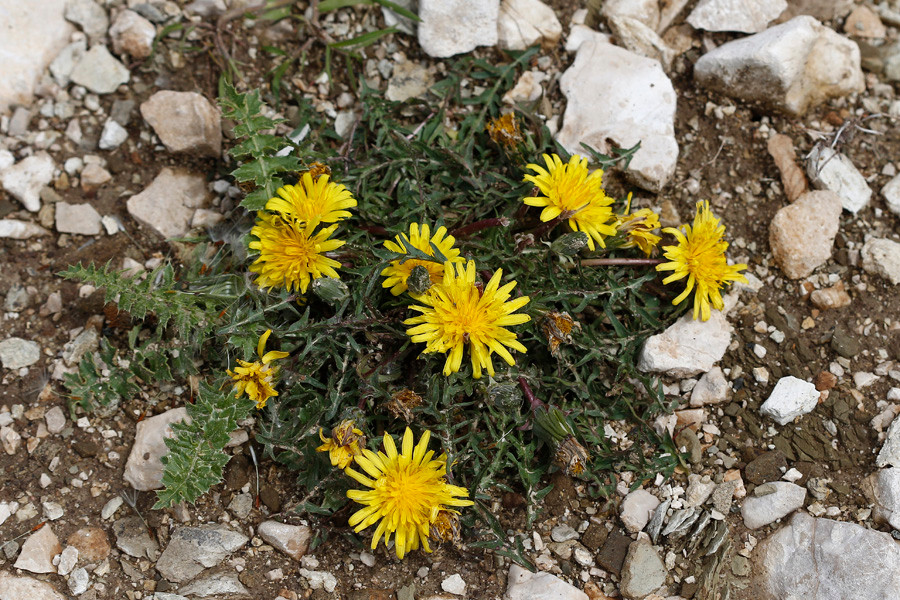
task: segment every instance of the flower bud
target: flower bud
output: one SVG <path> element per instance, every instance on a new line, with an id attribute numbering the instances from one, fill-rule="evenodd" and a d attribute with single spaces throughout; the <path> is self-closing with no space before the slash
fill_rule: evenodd
<path id="1" fill-rule="evenodd" d="M 327 304 L 339 304 L 345 300 L 349 295 L 348 287 L 341 280 L 328 277 L 322 277 L 314 280 L 311 285 L 312 292 Z"/>
<path id="2" fill-rule="evenodd" d="M 492 383 L 487 386 L 487 394 L 494 406 L 500 409 L 513 409 L 522 405 L 522 395 L 518 385 L 511 383 Z"/>
<path id="3" fill-rule="evenodd" d="M 416 265 L 411 271 L 407 281 L 407 287 L 410 293 L 414 295 L 419 295 L 423 294 L 431 287 L 432 283 L 430 275 L 426 267 L 422 265 Z"/>
<path id="4" fill-rule="evenodd" d="M 556 253 L 565 256 L 575 256 L 579 251 L 588 246 L 588 235 L 580 231 L 564 234 L 551 243 L 551 250 Z"/>

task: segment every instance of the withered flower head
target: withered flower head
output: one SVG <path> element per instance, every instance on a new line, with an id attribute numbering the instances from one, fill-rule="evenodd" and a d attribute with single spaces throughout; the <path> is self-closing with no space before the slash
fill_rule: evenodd
<path id="1" fill-rule="evenodd" d="M 344 469 L 351 464 L 355 456 L 359 454 L 366 444 L 365 436 L 362 431 L 356 428 L 353 420 L 345 420 L 333 429 L 330 437 L 325 437 L 321 429 L 318 434 L 324 443 L 315 450 L 322 452 L 328 452 L 332 466 Z"/>
<path id="2" fill-rule="evenodd" d="M 319 176 L 324 175 L 331 175 L 331 171 L 330 167 L 323 163 L 316 161 L 309 165 L 309 169 L 307 171 L 315 182 Z"/>
<path id="3" fill-rule="evenodd" d="M 456 510 L 435 507 L 432 514 L 429 537 L 438 542 L 457 542 L 460 538 L 461 531 L 459 514 Z"/>
<path id="4" fill-rule="evenodd" d="M 410 389 L 404 389 L 393 394 L 391 399 L 386 406 L 388 410 L 395 418 L 402 419 L 409 423 L 413 421 L 412 409 L 420 406 L 423 402 L 423 398 Z"/>
<path id="5" fill-rule="evenodd" d="M 576 440 L 574 436 L 567 436 L 557 447 L 554 458 L 556 465 L 565 470 L 566 475 L 573 476 L 581 475 L 585 471 L 587 463 L 589 459 L 586 449 Z"/>
<path id="6" fill-rule="evenodd" d="M 520 143 L 524 141 L 519 125 L 513 113 L 508 113 L 488 122 L 486 128 L 492 141 L 504 148 L 513 149 Z"/>
<path id="7" fill-rule="evenodd" d="M 550 311 L 546 315 L 542 325 L 542 331 L 547 339 L 551 355 L 556 356 L 560 345 L 565 342 L 571 342 L 571 334 L 574 329 L 580 329 L 580 323 L 578 323 L 566 312 L 560 312 Z"/>

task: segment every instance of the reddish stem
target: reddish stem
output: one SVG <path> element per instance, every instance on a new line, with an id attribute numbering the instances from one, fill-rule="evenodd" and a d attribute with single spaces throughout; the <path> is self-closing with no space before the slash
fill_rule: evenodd
<path id="1" fill-rule="evenodd" d="M 526 398 L 529 402 L 532 411 L 544 406 L 543 402 L 537 399 L 529 385 L 521 375 L 518 379 L 519 384 Z"/>
<path id="2" fill-rule="evenodd" d="M 481 220 L 462 227 L 456 228 L 449 233 L 456 238 L 465 237 L 473 233 L 492 227 L 508 227 L 510 224 L 510 220 L 505 217 L 498 217 Z"/>

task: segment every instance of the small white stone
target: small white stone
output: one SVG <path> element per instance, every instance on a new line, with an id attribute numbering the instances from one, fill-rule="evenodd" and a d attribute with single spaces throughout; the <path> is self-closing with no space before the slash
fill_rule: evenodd
<path id="1" fill-rule="evenodd" d="M 791 467 L 787 472 L 786 471 L 782 477 L 783 481 L 784 480 L 792 483 L 797 481 L 803 477 L 803 474 L 795 468 Z"/>
<path id="2" fill-rule="evenodd" d="M 798 416 L 808 413 L 815 409 L 819 398 L 819 393 L 813 384 L 789 375 L 780 379 L 767 400 L 760 408 L 761 413 L 771 417 L 780 425 L 785 425 Z"/>
<path id="3" fill-rule="evenodd" d="M 443 591 L 460 596 L 464 596 L 466 592 L 466 583 L 458 573 L 444 579 L 441 584 Z"/>
<path id="4" fill-rule="evenodd" d="M 363 564 L 369 567 L 374 567 L 376 561 L 375 556 L 371 553 L 367 551 L 360 552 L 360 559 Z"/>
<path id="5" fill-rule="evenodd" d="M 99 147 L 104 150 L 111 150 L 117 148 L 125 142 L 128 138 L 128 133 L 126 129 L 110 117 L 105 122 L 99 142 Z"/>
<path id="6" fill-rule="evenodd" d="M 858 389 L 862 389 L 871 385 L 880 379 L 877 375 L 867 372 L 858 372 L 853 375 L 854 384 Z"/>
<path id="7" fill-rule="evenodd" d="M 755 344 L 753 348 L 754 354 L 759 358 L 765 358 L 767 351 L 765 347 L 759 344 Z"/>
<path id="8" fill-rule="evenodd" d="M 106 520 L 110 519 L 123 504 L 124 502 L 122 497 L 118 495 L 114 496 L 105 504 L 101 510 L 101 519 Z"/>

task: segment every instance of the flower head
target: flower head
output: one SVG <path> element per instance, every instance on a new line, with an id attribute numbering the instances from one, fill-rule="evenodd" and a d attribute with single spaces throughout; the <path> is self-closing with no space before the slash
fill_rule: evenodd
<path id="1" fill-rule="evenodd" d="M 319 436 L 324 443 L 315 449 L 320 452 L 329 452 L 329 456 L 332 466 L 344 470 L 353 462 L 354 457 L 361 453 L 361 449 L 365 447 L 365 437 L 362 431 L 356 428 L 353 420 L 345 420 L 333 429 L 330 436 L 326 439 L 320 427 Z"/>
<path id="2" fill-rule="evenodd" d="M 513 149 L 520 143 L 524 141 L 519 125 L 513 113 L 507 113 L 488 122 L 486 128 L 491 139 L 500 146 L 509 149 Z"/>
<path id="3" fill-rule="evenodd" d="M 340 266 L 339 262 L 325 256 L 324 253 L 335 250 L 344 244 L 342 240 L 329 239 L 338 224 L 314 232 L 318 224 L 315 220 L 305 223 L 278 215 L 260 213 L 251 234 L 259 239 L 249 242 L 249 248 L 259 251 L 259 256 L 249 269 L 259 275 L 256 282 L 261 288 L 282 287 L 288 290 L 298 289 L 301 293 L 305 293 L 311 281 L 324 276 L 335 278 L 340 278 L 335 268 Z"/>
<path id="4" fill-rule="evenodd" d="M 325 164 L 318 161 L 315 161 L 309 165 L 308 173 L 314 181 L 318 179 L 322 175 L 331 175 L 331 170 L 329 166 Z"/>
<path id="5" fill-rule="evenodd" d="M 726 228 L 710 213 L 708 201 L 699 201 L 697 205 L 697 212 L 692 226 L 684 225 L 684 232 L 674 228 L 667 228 L 662 231 L 673 234 L 677 241 L 677 245 L 663 247 L 664 255 L 670 261 L 656 266 L 657 271 L 674 271 L 662 281 L 667 284 L 687 277 L 687 283 L 684 291 L 672 301 L 676 305 L 685 299 L 695 287 L 693 319 L 700 314 L 703 321 L 710 319 L 710 304 L 719 311 L 725 306 L 720 292 L 721 287 L 734 281 L 747 282 L 746 278 L 739 272 L 747 268 L 747 264 L 728 265 L 724 254 L 729 244 L 722 239 Z"/>
<path id="6" fill-rule="evenodd" d="M 467 265 L 445 262 L 443 282 L 418 299 L 426 306 L 414 305 L 408 307 L 423 314 L 405 320 L 404 324 L 414 326 L 406 331 L 414 343 L 425 342 L 426 347 L 422 354 L 438 352 L 448 354 L 443 371 L 446 376 L 460 369 L 464 347 L 469 344 L 474 379 L 480 378 L 484 368 L 494 376 L 491 354 L 495 352 L 510 365 L 516 364 L 507 347 L 526 353 L 526 349 L 517 339 L 516 334 L 506 329 L 507 326 L 522 324 L 531 320 L 527 314 L 512 314 L 530 301 L 526 295 L 509 301 L 515 280 L 500 287 L 502 270 L 497 270 L 482 292 L 477 288 L 475 262 L 470 260 Z"/>
<path id="7" fill-rule="evenodd" d="M 324 223 L 333 223 L 352 216 L 347 209 L 357 206 L 357 202 L 345 186 L 330 181 L 330 176 L 325 172 L 317 173 L 314 178 L 312 169 L 301 175 L 298 185 L 285 185 L 277 190 L 278 197 L 270 198 L 265 207 L 267 211 L 280 213 L 285 216 L 304 222 L 318 221 Z"/>
<path id="8" fill-rule="evenodd" d="M 605 248 L 604 237 L 616 234 L 615 222 L 610 223 L 615 217 L 611 207 L 613 200 L 605 194 L 602 184 L 603 171 L 598 169 L 589 174 L 587 159 L 574 154 L 567 164 L 563 164 L 559 156 L 555 155 L 543 155 L 547 170 L 536 164 L 528 164 L 527 168 L 535 171 L 536 175 L 526 175 L 523 180 L 533 182 L 544 196 L 537 197 L 525 197 L 524 203 L 531 206 L 544 207 L 540 217 L 541 221 L 547 222 L 559 217 L 566 218 L 574 231 L 582 231 L 588 235 L 588 245 L 590 250 L 595 250 L 595 242 Z"/>
<path id="9" fill-rule="evenodd" d="M 625 235 L 626 241 L 621 247 L 625 248 L 638 247 L 648 257 L 662 238 L 652 232 L 660 227 L 659 216 L 648 208 L 617 216 L 616 225 L 617 230 Z"/>
<path id="10" fill-rule="evenodd" d="M 409 227 L 409 236 L 401 235 L 396 236 L 396 242 L 389 240 L 384 242 L 384 247 L 393 252 L 401 254 L 409 254 L 407 244 L 430 256 L 436 256 L 432 243 L 449 262 L 463 262 L 460 251 L 453 247 L 455 237 L 448 235 L 445 227 L 441 226 L 432 235 L 429 225 L 425 224 L 411 223 Z M 417 266 L 423 266 L 428 272 L 432 285 L 440 283 L 443 277 L 444 269 L 443 262 L 431 261 L 416 259 L 408 259 L 404 261 L 398 260 L 391 261 L 388 266 L 380 274 L 386 278 L 382 284 L 383 288 L 391 288 L 391 293 L 396 296 L 408 290 L 407 281 L 413 269 Z"/>
<path id="11" fill-rule="evenodd" d="M 383 534 L 386 546 L 395 534 L 395 552 L 401 560 L 408 551 L 421 547 L 427 552 L 432 552 L 428 542 L 432 523 L 445 507 L 459 507 L 472 505 L 473 501 L 465 499 L 469 494 L 465 488 L 449 484 L 446 480 L 446 454 L 434 459 L 434 452 L 427 449 L 430 434 L 427 430 L 415 446 L 412 431 L 407 427 L 402 440 L 401 452 L 398 453 L 393 438 L 386 433 L 383 437 L 383 452 L 373 452 L 365 448 L 354 460 L 366 474 L 347 468 L 345 473 L 370 490 L 348 490 L 347 497 L 365 506 L 350 517 L 349 523 L 358 532 L 378 522 L 370 547 L 374 550 Z"/>
<path id="12" fill-rule="evenodd" d="M 249 362 L 237 359 L 240 366 L 236 367 L 234 371 L 226 370 L 227 374 L 234 380 L 233 386 L 236 391 L 235 397 L 239 397 L 244 393 L 257 404 L 257 409 L 263 409 L 268 399 L 278 395 L 273 386 L 274 379 L 278 371 L 278 367 L 269 364 L 275 360 L 287 357 L 290 353 L 279 351 L 273 351 L 265 352 L 266 342 L 272 332 L 269 328 L 260 338 L 258 342 L 257 351 L 260 361 L 254 362 Z"/>

